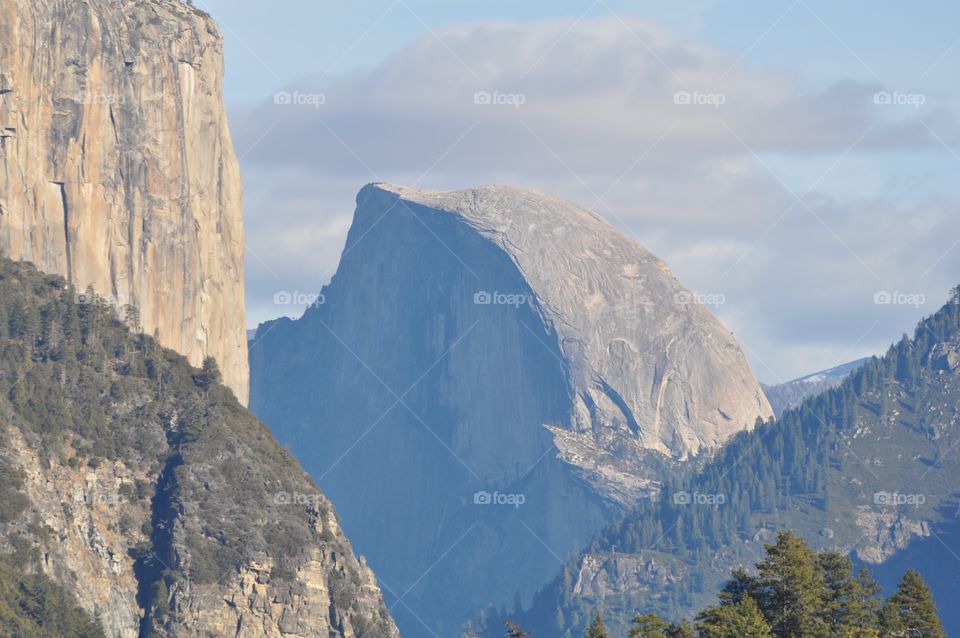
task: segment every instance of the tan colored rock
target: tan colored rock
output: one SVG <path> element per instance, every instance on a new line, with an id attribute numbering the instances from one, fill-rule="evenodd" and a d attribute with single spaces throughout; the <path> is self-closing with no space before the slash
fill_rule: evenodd
<path id="1" fill-rule="evenodd" d="M 246 404 L 248 376 L 244 316 L 241 182 L 222 99 L 222 39 L 212 19 L 177 0 L 89 0 L 0 0 L 0 223 L 0 251 L 13 258 L 29 260 L 45 271 L 63 273 L 79 291 L 89 286 L 118 306 L 137 306 L 144 331 L 187 356 L 196 366 L 208 355 L 218 359 L 225 381 Z"/>

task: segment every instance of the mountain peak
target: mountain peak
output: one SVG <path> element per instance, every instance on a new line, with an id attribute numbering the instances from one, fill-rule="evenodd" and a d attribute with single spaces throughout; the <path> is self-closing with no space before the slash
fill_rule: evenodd
<path id="1" fill-rule="evenodd" d="M 463 232 L 480 237 L 512 261 L 548 327 L 557 331 L 561 356 L 570 361 L 574 391 L 581 414 L 599 410 L 607 416 L 599 418 L 634 431 L 642 446 L 680 458 L 717 446 L 736 431 L 752 426 L 757 417 L 767 418 L 773 414 L 730 331 L 701 303 L 701 296 L 682 287 L 666 265 L 646 248 L 578 204 L 528 189 L 496 184 L 458 191 L 423 190 L 390 184 L 371 184 L 359 193 L 355 226 L 347 245 L 351 248 L 388 214 L 416 218 L 428 230 L 448 217 Z M 471 285 L 481 292 L 494 292 L 493 282 L 485 282 L 458 239 L 443 244 L 462 262 Z M 593 429 L 586 425 L 573 429 L 585 433 Z M 575 445 L 594 445 L 585 439 Z"/>
<path id="2" fill-rule="evenodd" d="M 773 414 L 735 339 L 694 293 L 685 289 L 654 254 L 581 206 L 534 191 L 496 185 L 445 193 L 377 183 L 363 188 L 337 273 L 323 292 L 325 302 L 308 310 L 301 320 L 272 323 L 251 353 L 253 405 L 331 493 L 352 539 L 387 582 L 414 582 L 437 560 L 432 548 L 456 546 L 439 567 L 423 580 L 396 617 L 401 627 L 419 628 L 416 616 L 436 619 L 432 632 L 448 636 L 480 600 L 506 605 L 515 590 L 528 597 L 556 565 L 544 545 L 562 555 L 577 548 L 612 515 L 658 490 L 664 467 L 722 442 Z M 513 502 L 517 507 L 478 507 Z"/>

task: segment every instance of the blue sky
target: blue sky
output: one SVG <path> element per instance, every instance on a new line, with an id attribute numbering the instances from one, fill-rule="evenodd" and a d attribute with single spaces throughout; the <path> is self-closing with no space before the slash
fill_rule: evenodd
<path id="1" fill-rule="evenodd" d="M 534 187 L 588 205 L 664 259 L 687 287 L 727 299 L 716 311 L 742 342 L 759 378 L 772 383 L 879 351 L 942 303 L 947 288 L 960 280 L 960 207 L 957 203 L 960 163 L 957 73 L 960 61 L 960 5 L 950 2 L 703 1 L 679 2 L 442 2 L 403 0 L 351 3 L 230 0 L 196 0 L 220 22 L 226 39 L 226 95 L 244 175 L 248 237 L 247 298 L 250 324 L 300 309 L 275 305 L 276 291 L 315 292 L 332 274 L 349 225 L 355 192 L 369 181 L 390 181 L 446 189 L 499 181 Z M 478 90 L 524 95 L 523 109 L 478 109 L 470 98 Z M 678 106 L 671 99 L 678 92 L 724 96 L 722 108 Z M 276 105 L 272 96 L 279 90 L 323 97 L 317 108 Z M 877 305 L 877 292 L 913 294 L 909 303 Z M 877 102 L 882 93 L 904 104 Z"/>

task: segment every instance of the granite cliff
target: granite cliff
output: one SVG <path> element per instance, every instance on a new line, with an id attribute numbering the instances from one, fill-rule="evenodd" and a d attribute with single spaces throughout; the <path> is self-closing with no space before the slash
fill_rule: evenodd
<path id="1" fill-rule="evenodd" d="M 651 253 L 592 213 L 567 202 L 532 191 L 492 186 L 449 194 L 378 184 L 363 188 L 338 271 L 317 302 L 298 320 L 281 319 L 261 326 L 251 346 L 251 407 L 296 454 L 335 502 L 348 534 L 394 592 L 404 592 L 393 609 L 406 635 L 425 635 L 422 619 L 439 635 L 451 635 L 476 608 L 528 599 L 565 557 L 618 512 L 657 492 L 659 482 L 686 459 L 771 416 L 771 410 L 732 335 Z"/>
<path id="2" fill-rule="evenodd" d="M 136 306 L 144 330 L 199 365 L 205 356 L 215 356 L 237 398 L 246 403 L 248 374 L 244 329 L 243 242 L 240 177 L 222 102 L 222 40 L 211 18 L 178 0 L 0 0 L 0 223 L 0 254 L 33 262 L 43 271 L 61 273 L 80 291 L 90 286 L 117 306 Z"/>

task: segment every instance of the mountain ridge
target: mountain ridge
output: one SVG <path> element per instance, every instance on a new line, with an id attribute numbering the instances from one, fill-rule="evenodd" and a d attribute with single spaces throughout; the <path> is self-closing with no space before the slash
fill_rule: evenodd
<path id="1" fill-rule="evenodd" d="M 814 395 L 839 384 L 857 368 L 870 360 L 869 356 L 810 374 L 788 381 L 776 384 L 760 384 L 777 416 L 781 415 L 786 409 L 797 407 L 806 397 Z"/>
<path id="2" fill-rule="evenodd" d="M 906 568 L 918 568 L 941 601 L 949 600 L 960 581 L 952 562 L 960 552 L 960 490 L 960 463 L 953 452 L 960 441 L 960 289 L 955 289 L 948 304 L 919 323 L 911 339 L 905 335 L 880 358 L 872 357 L 837 386 L 804 401 L 777 420 L 736 436 L 694 475 L 665 487 L 662 498 L 645 504 L 610 525 L 568 560 L 562 572 L 538 593 L 532 606 L 513 614 L 488 612 L 478 617 L 478 635 L 494 636 L 501 620 L 509 618 L 538 633 L 569 638 L 585 627 L 595 609 L 601 608 L 613 631 L 625 631 L 633 614 L 658 611 L 675 620 L 709 600 L 705 597 L 731 568 L 749 564 L 777 529 L 792 529 L 815 547 L 839 549 L 872 568 L 888 592 Z M 950 632 L 960 631 L 960 613 L 942 604 L 945 624 Z"/>

